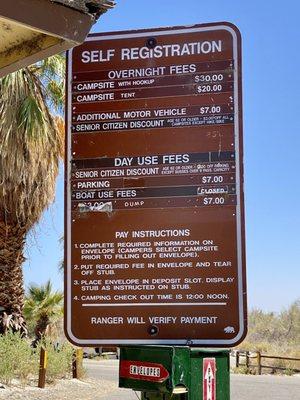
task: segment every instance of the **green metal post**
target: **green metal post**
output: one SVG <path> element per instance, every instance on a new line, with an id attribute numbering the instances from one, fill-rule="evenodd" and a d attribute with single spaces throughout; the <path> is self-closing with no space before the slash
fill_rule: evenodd
<path id="1" fill-rule="evenodd" d="M 230 371 L 229 350 L 200 349 L 196 348 L 191 348 L 191 383 L 189 400 L 211 400 L 230 400 Z M 214 380 L 215 390 L 211 398 L 209 395 L 204 396 L 204 390 L 206 383 L 204 373 L 204 361 L 209 359 L 215 360 L 215 366 L 216 364 Z"/>

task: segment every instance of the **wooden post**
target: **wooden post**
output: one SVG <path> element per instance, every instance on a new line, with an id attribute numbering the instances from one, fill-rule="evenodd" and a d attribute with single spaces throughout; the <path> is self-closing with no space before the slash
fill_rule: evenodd
<path id="1" fill-rule="evenodd" d="M 249 368 L 249 351 L 247 351 L 245 352 L 246 362 L 246 367 Z"/>
<path id="2" fill-rule="evenodd" d="M 239 351 L 236 351 L 236 368 L 239 368 Z"/>
<path id="3" fill-rule="evenodd" d="M 45 388 L 46 373 L 47 365 L 47 357 L 48 355 L 46 350 L 44 349 L 46 348 L 41 347 L 40 356 L 39 376 L 38 385 L 39 388 Z"/>
<path id="4" fill-rule="evenodd" d="M 73 379 L 77 379 L 77 364 L 76 349 L 75 349 L 73 353 L 72 364 L 72 375 Z"/>
<path id="5" fill-rule="evenodd" d="M 83 349 L 81 348 L 75 350 L 73 355 L 72 370 L 72 374 L 74 379 L 78 379 L 82 376 L 83 366 Z"/>
<path id="6" fill-rule="evenodd" d="M 261 358 L 261 353 L 259 350 L 257 353 L 257 363 L 258 375 L 261 375 L 262 371 L 261 359 L 262 357 Z"/>

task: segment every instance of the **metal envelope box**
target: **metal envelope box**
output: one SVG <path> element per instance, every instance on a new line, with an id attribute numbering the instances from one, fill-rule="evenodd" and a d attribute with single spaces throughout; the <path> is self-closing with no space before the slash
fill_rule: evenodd
<path id="1" fill-rule="evenodd" d="M 179 391 L 186 392 L 188 389 L 190 381 L 190 351 L 189 347 L 157 346 L 129 346 L 127 347 L 121 347 L 120 358 L 119 386 L 145 392 L 152 391 L 168 393 L 175 393 Z"/>
<path id="2" fill-rule="evenodd" d="M 172 398 L 195 400 L 229 400 L 230 396 L 230 380 L 229 350 L 219 349 L 206 349 L 185 347 L 165 346 L 130 346 L 121 348 L 120 357 L 119 386 L 125 388 L 129 388 L 142 392 L 142 400 L 168 400 Z"/>

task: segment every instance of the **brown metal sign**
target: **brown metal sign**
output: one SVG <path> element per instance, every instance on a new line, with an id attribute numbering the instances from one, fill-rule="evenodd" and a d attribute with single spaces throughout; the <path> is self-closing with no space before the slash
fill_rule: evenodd
<path id="1" fill-rule="evenodd" d="M 77 345 L 126 344 L 183 344 L 209 346 L 233 346 L 245 337 L 246 323 L 242 132 L 240 33 L 233 25 L 225 23 L 90 35 L 86 42 L 70 51 L 68 57 L 67 153 L 66 170 L 66 320 L 66 332 L 70 340 Z"/>

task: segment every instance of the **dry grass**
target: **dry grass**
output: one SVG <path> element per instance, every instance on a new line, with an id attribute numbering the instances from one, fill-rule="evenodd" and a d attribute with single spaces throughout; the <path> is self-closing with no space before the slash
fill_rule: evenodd
<path id="1" fill-rule="evenodd" d="M 297 300 L 288 308 L 279 313 L 264 312 L 260 310 L 254 310 L 249 313 L 249 332 L 245 341 L 235 349 L 239 350 L 249 351 L 253 353 L 259 351 L 262 355 L 296 358 L 300 358 L 300 300 Z M 274 372 L 277 367 L 286 368 L 286 373 L 291 374 L 293 369 L 300 370 L 300 361 L 289 361 L 277 359 L 270 359 L 262 358 L 262 365 L 275 367 Z M 254 358 L 250 358 L 250 363 L 256 365 L 258 361 Z M 272 372 L 272 369 L 266 368 L 262 372 Z M 245 358 L 241 358 L 241 362 L 245 364 Z"/>
<path id="2" fill-rule="evenodd" d="M 8 333 L 7 335 L 0 336 L 0 383 L 8 386 L 12 385 L 13 381 L 22 385 L 26 385 L 33 381 L 37 384 L 38 378 L 40 354 L 40 346 L 35 349 L 31 347 L 29 342 L 21 338 L 19 334 Z M 74 350 L 72 346 L 68 344 L 65 344 L 57 349 L 56 350 L 50 340 L 46 340 L 43 344 L 48 353 L 48 363 L 46 375 L 46 382 L 53 382 L 57 379 L 66 378 L 70 378 L 72 370 L 72 357 Z"/>

